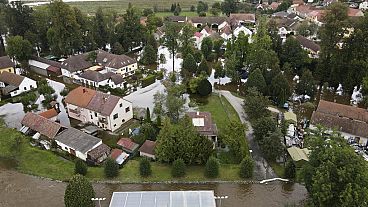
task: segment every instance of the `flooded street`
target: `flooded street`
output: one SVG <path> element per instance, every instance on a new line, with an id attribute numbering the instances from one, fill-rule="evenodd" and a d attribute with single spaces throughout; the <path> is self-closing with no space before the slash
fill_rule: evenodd
<path id="1" fill-rule="evenodd" d="M 248 206 L 263 207 L 281 207 L 288 203 L 293 203 L 297 204 L 301 202 L 306 198 L 307 194 L 305 187 L 299 184 L 288 184 L 275 182 L 267 185 L 263 184 L 204 184 L 196 185 L 174 184 L 93 184 L 97 197 L 106 197 L 106 201 L 102 202 L 102 207 L 108 207 L 111 197 L 113 191 L 156 191 L 179 190 L 215 190 L 215 195 L 222 196 L 226 195 L 230 197 L 222 202 L 222 207 L 244 207 Z M 0 207 L 19 207 L 23 206 L 32 207 L 60 207 L 64 206 L 63 200 L 66 183 L 59 182 L 42 179 L 2 168 L 0 161 Z"/>

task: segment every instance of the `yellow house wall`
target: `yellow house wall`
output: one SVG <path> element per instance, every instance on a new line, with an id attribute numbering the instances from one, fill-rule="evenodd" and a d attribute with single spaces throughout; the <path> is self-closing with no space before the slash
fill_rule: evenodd
<path id="1" fill-rule="evenodd" d="M 9 68 L 4 68 L 0 69 L 0 73 L 5 72 L 3 71 L 14 73 L 14 68 L 12 67 L 7 67 Z"/>

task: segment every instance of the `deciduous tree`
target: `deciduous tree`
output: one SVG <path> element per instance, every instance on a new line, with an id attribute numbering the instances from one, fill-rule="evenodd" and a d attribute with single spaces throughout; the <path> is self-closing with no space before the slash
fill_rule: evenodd
<path id="1" fill-rule="evenodd" d="M 66 207 L 78 207 L 82 206 L 87 207 L 93 207 L 95 206 L 92 200 L 90 199 L 95 197 L 95 193 L 91 184 L 86 178 L 81 175 L 76 175 L 71 178 L 71 179 L 68 184 L 65 191 L 64 199 L 64 203 Z"/>
<path id="2" fill-rule="evenodd" d="M 251 72 L 249 76 L 246 84 L 248 88 L 254 87 L 255 88 L 260 92 L 263 94 L 265 94 L 267 89 L 266 81 L 265 80 L 260 69 L 257 69 L 252 72 Z"/>

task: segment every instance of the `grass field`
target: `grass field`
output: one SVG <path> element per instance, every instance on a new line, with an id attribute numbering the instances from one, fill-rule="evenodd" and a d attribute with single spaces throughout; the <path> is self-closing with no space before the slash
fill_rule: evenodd
<path id="1" fill-rule="evenodd" d="M 226 98 L 222 97 L 220 98 L 219 96 L 213 94 L 213 95 L 209 96 L 207 102 L 208 100 L 207 104 L 201 105 L 199 105 L 199 110 L 202 111 L 210 112 L 212 116 L 213 120 L 216 124 L 220 132 L 222 130 L 227 123 L 231 120 L 233 120 L 240 121 L 239 117 L 236 111 L 235 110 L 226 99 Z M 223 106 L 221 103 L 222 100 Z"/>
<path id="2" fill-rule="evenodd" d="M 86 1 L 72 2 L 68 2 L 69 5 L 74 6 L 80 9 L 83 13 L 87 13 L 91 14 L 95 12 L 99 6 L 105 10 L 114 11 L 120 14 L 124 13 L 130 1 L 133 5 L 133 6 L 140 9 L 149 8 L 153 9 L 155 5 L 159 11 L 164 11 L 170 9 L 173 3 L 179 3 L 181 8 L 182 8 L 183 12 L 179 15 L 186 15 L 184 11 L 189 11 L 192 4 L 193 5 L 197 5 L 198 0 L 183 0 L 179 1 L 175 0 L 136 0 L 132 1 L 128 0 L 114 0 L 110 1 Z M 210 7 L 213 2 L 220 1 L 218 0 L 203 0 L 208 3 Z M 172 15 L 172 13 L 169 14 Z"/>

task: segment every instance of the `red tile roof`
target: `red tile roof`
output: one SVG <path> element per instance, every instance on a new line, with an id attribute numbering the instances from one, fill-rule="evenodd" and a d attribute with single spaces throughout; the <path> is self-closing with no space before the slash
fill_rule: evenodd
<path id="1" fill-rule="evenodd" d="M 89 103 L 94 96 L 95 96 L 96 92 L 95 90 L 89 89 L 81 86 L 69 92 L 65 99 L 65 101 L 66 103 L 75 105 L 81 107 L 86 108 Z"/>
<path id="2" fill-rule="evenodd" d="M 110 156 L 112 159 L 116 159 L 124 152 L 122 150 L 118 149 L 112 149 Z"/>
<path id="3" fill-rule="evenodd" d="M 154 151 L 156 144 L 156 142 L 148 140 L 146 140 L 143 145 L 139 148 L 139 151 L 147 154 L 154 155 L 155 155 L 155 149 Z"/>
<path id="4" fill-rule="evenodd" d="M 121 146 L 125 149 L 130 150 L 128 151 L 133 151 L 138 148 L 139 145 L 131 140 L 132 139 L 126 138 L 122 138 L 116 143 Z"/>
<path id="5" fill-rule="evenodd" d="M 25 115 L 25 116 L 21 122 L 21 124 L 27 127 L 28 127 L 34 131 L 38 132 L 43 135 L 51 139 L 55 138 L 55 137 L 64 127 L 58 123 L 57 123 L 37 114 L 35 114 L 30 112 Z"/>
<path id="6" fill-rule="evenodd" d="M 48 119 L 52 118 L 58 115 L 58 112 L 53 108 L 51 109 L 50 109 L 46 111 L 39 113 L 39 115 Z"/>
<path id="7" fill-rule="evenodd" d="M 187 112 L 187 114 L 192 120 L 195 119 L 203 119 L 203 126 L 195 126 L 198 132 L 202 135 L 206 136 L 213 135 L 217 135 L 217 128 L 215 124 L 213 124 L 212 120 L 211 113 L 207 112 Z"/>

